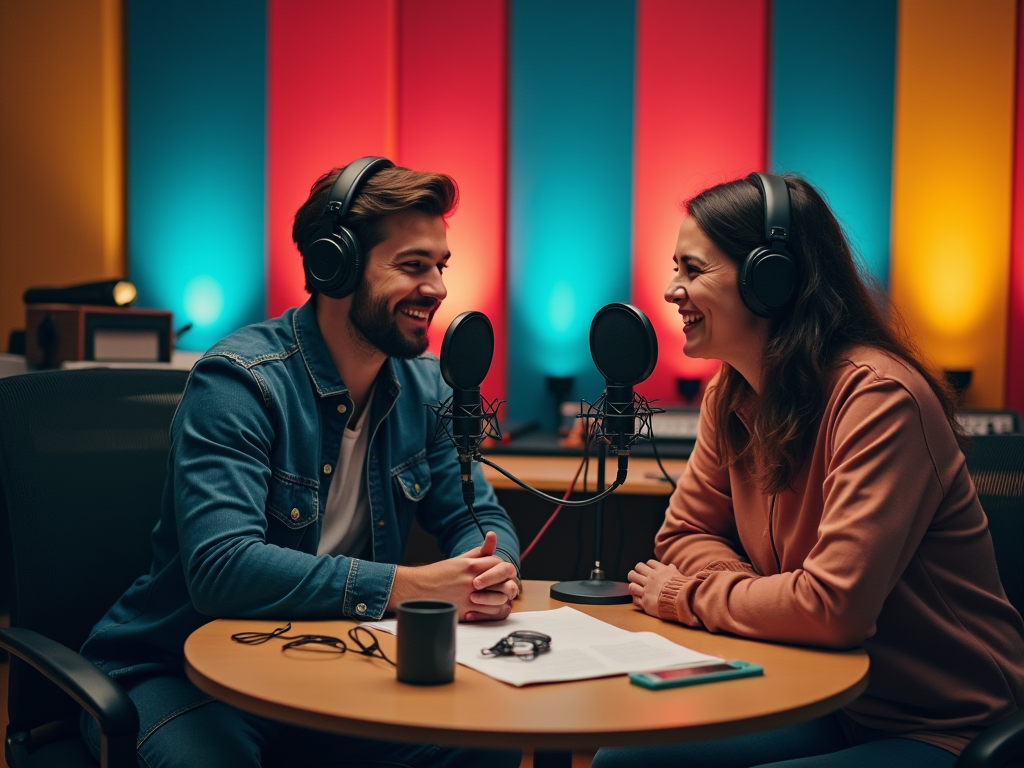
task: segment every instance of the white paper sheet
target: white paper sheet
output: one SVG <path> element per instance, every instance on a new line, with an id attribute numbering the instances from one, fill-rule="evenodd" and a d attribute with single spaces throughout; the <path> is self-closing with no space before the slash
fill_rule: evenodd
<path id="1" fill-rule="evenodd" d="M 554 610 L 514 613 L 502 622 L 463 623 L 458 625 L 456 636 L 456 662 L 515 686 L 539 683 L 587 679 L 643 671 L 651 671 L 723 661 L 677 644 L 653 632 L 629 632 L 569 607 L 562 607 Z M 480 649 L 492 647 L 503 637 L 515 630 L 528 630 L 544 633 L 552 638 L 552 650 L 528 661 L 515 657 L 484 656 Z M 366 623 L 366 627 L 396 634 L 397 620 Z"/>

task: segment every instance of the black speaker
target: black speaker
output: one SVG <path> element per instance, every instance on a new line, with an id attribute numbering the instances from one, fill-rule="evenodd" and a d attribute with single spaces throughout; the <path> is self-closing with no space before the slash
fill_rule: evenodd
<path id="1" fill-rule="evenodd" d="M 320 293 L 332 298 L 343 298 L 353 292 L 361 277 L 364 266 L 364 254 L 356 236 L 342 223 L 360 189 L 368 179 L 384 168 L 394 167 L 393 163 L 386 158 L 370 156 L 357 159 L 349 164 L 336 179 L 330 190 L 321 218 L 321 226 L 304 256 L 304 267 L 308 283 Z"/>
<path id="2" fill-rule="evenodd" d="M 795 260 L 786 249 L 790 226 L 790 200 L 788 188 L 782 178 L 768 173 L 753 173 L 748 178 L 755 180 L 760 188 L 764 204 L 765 234 L 765 244 L 757 247 L 747 255 L 739 269 L 739 292 L 746 306 L 755 314 L 762 317 L 773 317 L 781 313 L 795 293 L 797 273 Z"/>

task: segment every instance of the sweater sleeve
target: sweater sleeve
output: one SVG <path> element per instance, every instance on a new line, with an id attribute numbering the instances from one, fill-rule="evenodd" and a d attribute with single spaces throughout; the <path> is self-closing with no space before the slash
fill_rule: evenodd
<path id="1" fill-rule="evenodd" d="M 877 376 L 870 368 L 860 368 L 833 391 L 815 452 L 825 450 L 825 473 L 822 489 L 823 507 L 815 541 L 799 568 L 766 577 L 734 570 L 705 570 L 688 579 L 676 579 L 665 587 L 674 592 L 675 618 L 684 624 L 773 641 L 841 648 L 856 646 L 873 635 L 882 605 L 916 551 L 943 496 L 940 477 L 927 440 L 921 405 L 901 382 Z"/>
<path id="2" fill-rule="evenodd" d="M 685 575 L 694 575 L 717 563 L 746 563 L 746 559 L 739 550 L 728 469 L 721 466 L 716 447 L 716 434 L 711 415 L 715 392 L 712 382 L 706 394 L 695 447 L 669 502 L 665 520 L 655 538 L 655 553 L 658 560 L 673 564 Z"/>

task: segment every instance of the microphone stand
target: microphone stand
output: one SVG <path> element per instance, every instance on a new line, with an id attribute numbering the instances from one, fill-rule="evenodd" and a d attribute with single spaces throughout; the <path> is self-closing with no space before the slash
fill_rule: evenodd
<path id="1" fill-rule="evenodd" d="M 594 514 L 594 565 L 588 579 L 559 582 L 550 587 L 550 597 L 567 603 L 597 605 L 620 604 L 632 602 L 632 597 L 625 582 L 617 582 L 606 579 L 601 563 L 603 552 L 603 521 L 604 499 L 600 498 L 596 503 Z M 605 467 L 607 452 L 607 442 L 603 439 L 598 439 L 598 457 L 596 496 L 600 496 L 605 488 Z"/>

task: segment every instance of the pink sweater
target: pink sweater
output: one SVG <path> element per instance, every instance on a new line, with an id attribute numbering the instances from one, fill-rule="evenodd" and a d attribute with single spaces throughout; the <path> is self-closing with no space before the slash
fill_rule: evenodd
<path id="1" fill-rule="evenodd" d="M 826 406 L 812 450 L 791 490 L 766 496 L 752 483 L 748 462 L 722 469 L 717 455 L 714 423 L 703 416 L 696 448 L 673 495 L 655 545 L 658 560 L 676 565 L 685 577 L 669 580 L 659 597 L 660 616 L 691 626 L 778 642 L 837 648 L 865 647 L 871 664 L 868 690 L 845 710 L 854 720 L 866 726 L 925 741 L 957 754 L 983 727 L 1024 706 L 1024 623 L 1006 598 L 997 573 L 987 521 L 959 449 L 936 397 L 915 369 L 875 348 L 855 347 L 841 357 L 826 395 Z M 714 400 L 713 381 L 705 401 L 705 414 Z"/>

